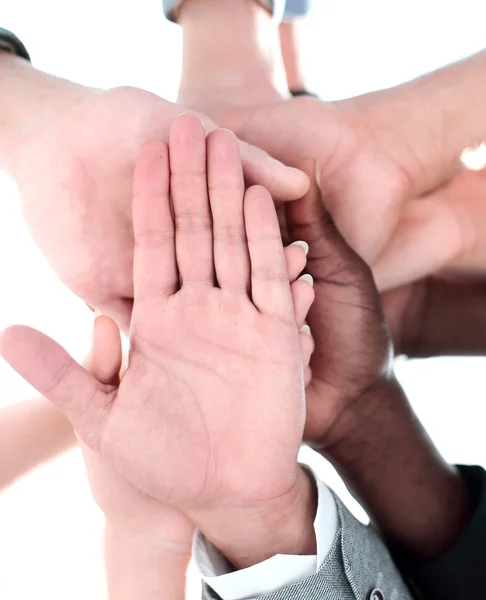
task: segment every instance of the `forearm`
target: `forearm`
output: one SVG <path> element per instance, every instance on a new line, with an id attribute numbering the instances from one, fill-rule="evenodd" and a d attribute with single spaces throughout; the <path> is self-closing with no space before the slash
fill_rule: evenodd
<path id="1" fill-rule="evenodd" d="M 46 125 L 62 111 L 74 104 L 82 87 L 69 81 L 61 79 L 35 69 L 25 60 L 0 49 L 0 168 L 9 171 L 12 167 L 14 153 L 25 138 Z"/>
<path id="2" fill-rule="evenodd" d="M 204 511 L 195 515 L 196 522 L 206 537 L 229 561 L 237 569 L 243 569 L 259 563 L 277 554 L 304 555 L 316 554 L 316 540 L 313 526 L 317 508 L 317 494 L 314 483 L 304 471 L 300 469 L 295 487 L 285 497 L 275 498 L 256 507 L 235 507 L 215 513 Z"/>
<path id="3" fill-rule="evenodd" d="M 278 28 L 268 13 L 254 0 L 184 0 L 178 18 L 183 31 L 183 63 L 179 97 L 186 104 L 197 102 L 199 108 L 214 112 L 217 106 L 245 105 L 278 99 L 287 92 L 285 73 L 281 56 Z"/>
<path id="4" fill-rule="evenodd" d="M 412 357 L 425 357 L 446 355 L 481 356 L 486 355 L 486 282 L 482 276 L 475 281 L 470 276 L 466 280 L 431 280 L 424 284 L 426 297 L 425 308 L 420 318 L 416 336 L 408 341 L 407 345 L 403 349 L 404 353 Z"/>
<path id="5" fill-rule="evenodd" d="M 186 572 L 191 555 L 192 541 L 192 529 L 182 517 L 179 535 L 174 539 L 169 540 L 159 523 L 151 522 L 139 523 L 122 522 L 116 523 L 108 522 L 105 531 L 105 561 L 109 596 L 110 600 L 185 600 Z M 171 526 L 172 531 L 178 524 L 175 516 Z"/>
<path id="6" fill-rule="evenodd" d="M 76 440 L 73 429 L 63 414 L 44 398 L 39 398 L 34 400 L 11 406 L 0 410 L 0 489 L 4 488 L 10 484 L 19 477 L 74 445 Z"/>
<path id="7" fill-rule="evenodd" d="M 306 50 L 305 46 L 309 28 L 307 24 L 304 20 L 300 19 L 286 23 L 282 23 L 279 28 L 280 42 L 282 56 L 285 68 L 288 87 L 290 91 L 297 91 L 306 90 L 308 86 L 304 65 L 306 64 Z"/>
<path id="8" fill-rule="evenodd" d="M 486 139 L 486 50 L 471 57 L 394 88 L 372 93 L 340 103 L 345 107 L 349 106 L 353 111 L 358 107 L 379 139 L 385 142 L 388 137 L 398 140 L 401 144 L 390 144 L 408 152 L 408 160 L 404 161 L 402 156 L 395 157 L 413 182 L 419 182 L 419 193 L 433 188 L 447 179 L 452 171 L 457 169 L 463 150 L 475 146 Z"/>
<path id="9" fill-rule="evenodd" d="M 447 464 L 439 454 L 413 412 L 398 382 L 392 381 L 384 384 L 369 397 L 360 399 L 363 408 L 353 428 L 345 439 L 326 450 L 325 455 L 332 462 L 355 495 L 363 504 L 386 540 L 420 559 L 432 559 L 442 554 L 454 543 L 470 519 L 470 509 L 467 489 L 457 469 Z"/>

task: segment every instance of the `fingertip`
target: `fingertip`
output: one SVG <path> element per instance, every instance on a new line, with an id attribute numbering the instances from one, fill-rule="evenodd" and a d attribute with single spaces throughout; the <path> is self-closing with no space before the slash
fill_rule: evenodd
<path id="1" fill-rule="evenodd" d="M 253 185 L 246 190 L 245 197 L 245 201 L 252 204 L 259 203 L 260 205 L 264 203 L 267 204 L 271 201 L 273 207 L 273 199 L 271 194 L 267 188 L 262 185 Z"/>
<path id="2" fill-rule="evenodd" d="M 217 179 L 219 183 L 227 181 L 233 185 L 237 176 L 237 184 L 244 189 L 244 185 L 243 172 L 238 141 L 234 133 L 226 129 L 217 129 L 210 132 L 206 138 L 207 152 L 207 156 L 208 182 L 211 190 L 211 185 L 214 179 Z"/>
<path id="3" fill-rule="evenodd" d="M 114 319 L 107 315 L 105 315 L 98 311 L 94 311 L 99 314 L 95 314 L 94 324 L 94 328 L 107 330 L 111 332 L 115 332 L 119 335 L 119 328 L 117 324 Z"/>
<path id="4" fill-rule="evenodd" d="M 314 281 L 313 276 L 307 273 L 298 278 L 298 281 L 303 281 L 301 282 L 307 283 L 312 289 L 314 286 Z"/>
<path id="5" fill-rule="evenodd" d="M 306 257 L 306 250 L 301 244 L 291 244 L 284 249 L 290 283 L 295 282 L 305 268 L 307 260 Z"/>
<path id="6" fill-rule="evenodd" d="M 205 131 L 203 122 L 199 116 L 194 113 L 187 112 L 189 113 L 183 113 L 175 118 L 170 128 L 169 138 L 171 138 L 175 135 L 189 136 L 193 133 L 199 134 Z"/>
<path id="7" fill-rule="evenodd" d="M 310 180 L 307 174 L 303 173 L 301 170 L 290 167 L 275 159 L 267 153 L 260 149 L 245 143 L 240 142 L 241 155 L 246 177 L 248 181 L 261 184 L 268 188 L 272 195 L 276 200 L 285 201 L 295 200 L 305 195 L 309 189 L 310 185 Z"/>
<path id="8" fill-rule="evenodd" d="M 95 319 L 92 346 L 89 359 L 89 369 L 100 383 L 111 384 L 116 383 L 121 366 L 122 358 L 122 353 L 120 333 L 118 326 L 113 319 L 105 315 L 101 315 Z"/>
<path id="9" fill-rule="evenodd" d="M 235 134 L 231 130 L 224 128 L 217 128 L 208 133 L 207 138 L 209 140 L 223 140 L 238 145 L 238 139 Z"/>
<path id="10" fill-rule="evenodd" d="M 0 354 L 8 363 L 10 358 L 23 349 L 32 339 L 32 335 L 37 333 L 36 331 L 25 325 L 15 324 L 17 325 L 12 325 L 0 332 Z"/>
<path id="11" fill-rule="evenodd" d="M 308 175 L 299 169 L 283 165 L 283 168 L 287 171 L 283 175 L 285 179 L 286 186 L 281 189 L 280 193 L 275 195 L 279 200 L 290 201 L 297 199 L 305 195 L 309 191 L 311 184 L 311 180 Z"/>
<path id="12" fill-rule="evenodd" d="M 309 245 L 307 242 L 298 240 L 300 241 L 291 242 L 290 246 L 295 246 L 301 248 L 302 248 L 303 252 L 304 252 L 305 256 L 307 256 L 309 252 Z"/>

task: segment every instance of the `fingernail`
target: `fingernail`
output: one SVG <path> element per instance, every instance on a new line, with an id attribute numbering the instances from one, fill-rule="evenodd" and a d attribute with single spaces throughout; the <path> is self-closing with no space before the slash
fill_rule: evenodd
<path id="1" fill-rule="evenodd" d="M 303 281 L 307 283 L 312 287 L 314 286 L 314 282 L 313 277 L 309 274 L 305 274 L 298 278 L 298 280 Z"/>
<path id="2" fill-rule="evenodd" d="M 93 317 L 95 321 L 99 316 L 101 316 L 102 315 L 101 311 L 97 309 L 96 308 L 93 312 Z"/>
<path id="3" fill-rule="evenodd" d="M 311 331 L 310 327 L 306 324 L 305 324 L 300 328 L 300 332 L 310 335 L 311 335 Z"/>
<path id="4" fill-rule="evenodd" d="M 302 248 L 306 256 L 308 255 L 309 249 L 309 245 L 304 241 L 296 241 L 289 245 L 293 246 L 297 246 Z"/>

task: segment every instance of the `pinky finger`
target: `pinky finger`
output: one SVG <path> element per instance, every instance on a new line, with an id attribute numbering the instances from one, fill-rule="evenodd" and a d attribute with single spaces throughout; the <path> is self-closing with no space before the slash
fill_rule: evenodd
<path id="1" fill-rule="evenodd" d="M 293 308 L 286 262 L 278 219 L 272 198 L 266 189 L 260 186 L 255 186 L 247 189 L 244 200 L 244 212 L 246 229 L 251 266 L 251 289 L 253 302 L 257 309 L 267 315 L 290 322 L 293 317 Z"/>
<path id="2" fill-rule="evenodd" d="M 295 316 L 295 320 L 298 328 L 303 326 L 310 308 L 315 298 L 315 293 L 313 287 L 313 278 L 307 274 L 294 281 L 291 285 L 291 290 L 293 299 Z"/>
<path id="3" fill-rule="evenodd" d="M 284 252 L 287 265 L 287 269 L 290 283 L 294 282 L 305 268 L 307 261 L 307 256 L 309 249 L 309 247 L 307 243 L 303 241 L 296 241 L 284 248 Z"/>
<path id="4" fill-rule="evenodd" d="M 313 351 L 315 346 L 313 338 L 307 325 L 306 324 L 300 333 L 300 338 L 301 344 L 304 363 L 304 382 L 306 388 L 310 383 L 312 378 L 312 374 L 310 366 L 310 362 Z"/>

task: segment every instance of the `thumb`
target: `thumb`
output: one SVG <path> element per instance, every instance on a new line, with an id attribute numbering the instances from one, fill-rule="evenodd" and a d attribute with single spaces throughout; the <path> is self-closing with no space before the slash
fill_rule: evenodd
<path id="1" fill-rule="evenodd" d="M 268 153 L 263 150 L 245 142 L 240 141 L 240 153 L 246 181 L 248 185 L 261 185 L 268 189 L 274 199 L 283 201 L 290 200 L 294 200 L 304 195 L 309 188 L 309 179 L 302 171 L 285 165 L 279 161 L 271 157 Z"/>
<path id="2" fill-rule="evenodd" d="M 330 214 L 324 205 L 318 185 L 314 174 L 316 170 L 316 161 L 312 159 L 307 159 L 301 162 L 301 168 L 311 177 L 311 186 L 309 192 L 302 198 L 286 205 L 287 226 L 292 240 L 304 240 L 310 247 L 308 256 L 307 271 L 319 282 L 331 280 L 343 284 L 350 279 L 356 279 L 356 274 L 361 273 L 360 279 L 371 278 L 368 268 L 358 255 L 348 244 L 336 226 Z"/>
<path id="3" fill-rule="evenodd" d="M 266 151 L 246 142 L 239 140 L 241 160 L 247 185 L 260 185 L 268 189 L 274 200 L 283 201 L 294 200 L 303 196 L 309 190 L 309 179 L 302 171 L 286 165 L 273 157 Z M 212 131 L 218 127 L 211 119 L 199 114 L 203 121 L 206 134 Z M 229 126 L 235 133 L 239 137 L 238 130 Z"/>
<path id="4" fill-rule="evenodd" d="M 92 374 L 80 365 L 58 344 L 50 338 L 38 331 L 26 326 L 17 325 L 8 328 L 0 336 L 0 353 L 12 368 L 63 412 L 85 443 L 95 449 L 99 447 L 103 425 L 107 408 L 110 404 L 107 400 L 107 393 Z"/>

